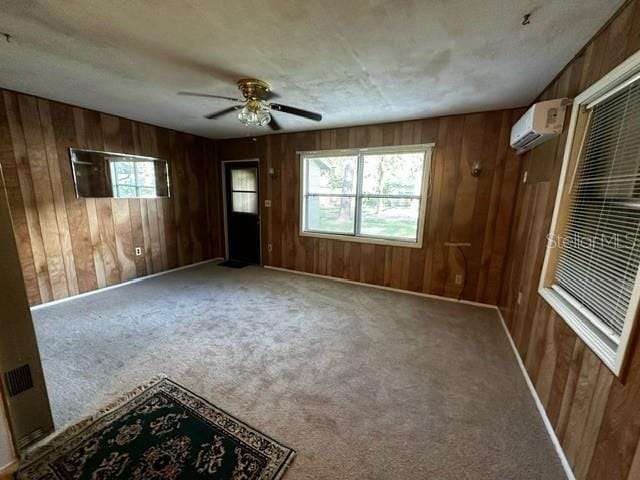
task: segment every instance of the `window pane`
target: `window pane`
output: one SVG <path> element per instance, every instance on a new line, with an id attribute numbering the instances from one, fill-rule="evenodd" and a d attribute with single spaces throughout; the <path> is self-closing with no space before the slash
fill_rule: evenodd
<path id="1" fill-rule="evenodd" d="M 141 197 L 156 197 L 156 191 L 155 187 L 138 187 L 138 196 Z"/>
<path id="2" fill-rule="evenodd" d="M 306 198 L 307 215 L 306 220 L 307 230 L 330 233 L 343 233 L 354 234 L 355 218 L 355 197 L 317 197 L 311 196 Z"/>
<path id="3" fill-rule="evenodd" d="M 155 161 L 137 161 L 133 163 L 135 163 L 136 175 L 137 175 L 136 184 L 139 186 L 151 187 L 155 187 L 156 183 Z"/>
<path id="4" fill-rule="evenodd" d="M 363 198 L 360 222 L 360 232 L 362 235 L 395 238 L 406 240 L 416 240 L 417 236 L 420 201 L 416 199 L 365 198 Z"/>
<path id="5" fill-rule="evenodd" d="M 258 214 L 258 193 L 242 192 L 232 192 L 232 208 L 233 212 L 243 213 L 247 213 Z"/>
<path id="6" fill-rule="evenodd" d="M 340 157 L 307 158 L 307 172 L 308 178 L 307 193 L 316 194 L 355 194 L 356 188 L 357 166 L 357 156 L 344 156 Z"/>
<path id="7" fill-rule="evenodd" d="M 363 155 L 363 194 L 408 195 L 417 196 L 421 195 L 421 190 L 425 152 L 414 152 L 410 153 L 368 154 Z"/>
<path id="8" fill-rule="evenodd" d="M 633 298 L 640 261 L 640 202 L 638 197 L 640 180 L 640 81 L 637 81 L 594 106 L 577 172 L 577 180 L 572 189 L 567 222 L 561 241 L 555 283 L 594 315 L 614 338 L 620 338 L 624 330 L 628 312 L 631 306 L 635 307 Z"/>
<path id="9" fill-rule="evenodd" d="M 257 168 L 246 168 L 244 169 L 231 169 L 231 186 L 232 190 L 250 191 L 257 192 Z"/>
<path id="10" fill-rule="evenodd" d="M 114 196 L 117 198 L 133 198 L 137 197 L 136 190 L 134 186 L 119 185 L 114 188 Z"/>
<path id="11" fill-rule="evenodd" d="M 70 151 L 76 189 L 79 198 L 128 198 L 135 197 L 138 191 L 137 187 L 147 187 L 151 189 L 146 191 L 146 196 L 163 197 L 169 197 L 168 162 L 156 159 L 150 159 L 146 160 L 140 157 L 104 152 L 77 150 L 72 148 Z M 120 187 L 132 187 L 127 190 Z"/>
<path id="12" fill-rule="evenodd" d="M 135 185 L 135 178 L 134 171 L 133 162 L 115 161 L 117 162 L 111 162 L 112 170 L 112 183 L 120 185 Z"/>

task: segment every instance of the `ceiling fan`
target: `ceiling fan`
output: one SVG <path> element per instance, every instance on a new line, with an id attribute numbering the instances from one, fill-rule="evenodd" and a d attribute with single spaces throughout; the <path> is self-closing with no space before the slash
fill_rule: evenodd
<path id="1" fill-rule="evenodd" d="M 229 113 L 239 110 L 238 117 L 239 121 L 247 126 L 263 126 L 268 125 L 273 130 L 281 130 L 280 126 L 270 111 L 277 111 L 303 117 L 317 122 L 322 120 L 321 114 L 285 105 L 269 102 L 270 99 L 277 97 L 271 90 L 271 86 L 266 82 L 256 79 L 242 79 L 237 82 L 238 89 L 242 92 L 243 99 L 224 96 L 191 92 L 178 92 L 179 95 L 185 95 L 220 99 L 237 102 L 237 105 L 206 115 L 206 119 L 214 119 Z"/>

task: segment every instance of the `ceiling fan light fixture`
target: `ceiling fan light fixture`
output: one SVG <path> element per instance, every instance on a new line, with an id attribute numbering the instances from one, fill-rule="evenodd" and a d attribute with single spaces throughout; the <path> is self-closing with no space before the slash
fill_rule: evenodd
<path id="1" fill-rule="evenodd" d="M 267 108 L 259 102 L 249 102 L 239 111 L 238 120 L 246 126 L 254 126 L 258 127 L 268 125 L 271 121 L 271 116 Z"/>
<path id="2" fill-rule="evenodd" d="M 206 97 L 238 102 L 235 106 L 213 112 L 203 117 L 209 120 L 213 120 L 232 112 L 238 111 L 237 118 L 243 125 L 248 126 L 262 127 L 268 125 L 271 130 L 278 130 L 282 129 L 276 118 L 272 117 L 271 110 L 297 116 L 318 122 L 322 120 L 322 114 L 286 105 L 271 102 L 271 98 L 280 97 L 271 91 L 271 86 L 266 82 L 256 79 L 242 79 L 237 82 L 238 87 L 242 94 L 243 99 L 204 93 L 188 92 L 178 92 L 179 94 L 200 97 Z"/>

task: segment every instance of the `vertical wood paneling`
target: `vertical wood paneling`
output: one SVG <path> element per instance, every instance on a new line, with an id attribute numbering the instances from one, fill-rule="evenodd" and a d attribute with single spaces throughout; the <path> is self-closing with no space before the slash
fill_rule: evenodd
<path id="1" fill-rule="evenodd" d="M 523 170 L 528 171 L 528 182 L 520 185 L 516 197 L 514 219 L 499 304 L 507 324 L 559 438 L 577 479 L 620 480 L 635 480 L 640 478 L 640 409 L 640 355 L 638 341 L 639 330 L 633 339 L 628 368 L 622 378 L 616 378 L 536 293 L 544 255 L 545 235 L 549 228 L 566 140 L 566 132 L 555 141 L 549 142 L 528 153 L 523 159 Z M 633 0 L 626 3 L 612 20 L 578 55 L 539 97 L 545 99 L 565 96 L 574 97 L 640 48 L 640 0 Z"/>
<path id="2" fill-rule="evenodd" d="M 10 94 L 5 96 L 8 120 L 18 169 L 18 176 L 20 180 L 20 187 L 24 204 L 32 250 L 40 292 L 40 301 L 47 302 L 54 299 L 51 283 L 49 277 L 49 268 L 45 251 L 43 236 L 38 213 L 38 208 L 27 150 L 27 143 L 22 122 L 22 118 L 18 104 L 18 95 Z"/>
<path id="3" fill-rule="evenodd" d="M 52 121 L 64 196 L 64 201 L 67 212 L 68 228 L 71 241 L 74 263 L 79 292 L 87 292 L 97 288 L 97 279 L 90 234 L 88 228 L 89 223 L 87 209 L 83 201 L 76 198 L 75 187 L 72 178 L 72 172 L 68 149 L 70 145 L 75 145 L 77 141 L 74 110 L 69 106 L 52 102 L 50 106 L 52 114 Z"/>
<path id="4" fill-rule="evenodd" d="M 104 280 L 107 285 L 112 285 L 120 282 L 120 270 L 118 261 L 114 226 L 113 225 L 113 215 L 111 207 L 111 199 L 97 198 L 94 202 L 90 203 L 95 209 L 95 216 L 97 231 L 97 236 L 94 232 L 95 237 L 98 242 L 97 249 L 97 254 L 101 257 L 104 271 Z M 96 150 L 104 150 L 105 148 L 102 130 L 100 113 L 94 111 L 82 110 L 85 128 L 85 137 L 87 142 L 88 148 Z"/>
<path id="5" fill-rule="evenodd" d="M 58 155 L 49 102 L 42 100 L 38 100 L 38 107 L 40 115 L 40 123 L 42 126 L 42 132 L 53 198 L 53 205 L 58 228 L 61 251 L 64 267 L 64 272 L 66 277 L 69 295 L 74 295 L 79 293 L 77 275 L 70 234 L 59 160 Z"/>
<path id="6" fill-rule="evenodd" d="M 87 211 L 88 225 L 92 254 L 94 262 L 96 274 L 97 287 L 100 288 L 107 286 L 107 283 L 105 271 L 105 262 L 102 253 L 102 248 L 99 229 L 99 225 L 97 212 L 96 199 L 87 199 L 85 203 Z"/>
<path id="7" fill-rule="evenodd" d="M 136 268 L 134 258 L 134 248 L 132 238 L 131 224 L 130 217 L 129 202 L 116 199 L 110 199 L 110 206 L 112 214 L 115 241 L 115 247 L 117 260 L 119 267 L 120 277 L 120 281 L 126 281 L 136 277 Z M 111 152 L 120 152 L 125 151 L 122 140 L 120 118 L 111 115 L 101 114 L 100 119 L 105 150 Z"/>
<path id="8" fill-rule="evenodd" d="M 509 151 L 508 138 L 512 121 L 521 110 L 509 110 L 396 123 L 267 136 L 256 139 L 236 139 L 218 142 L 218 160 L 261 158 L 261 176 L 266 180 L 261 194 L 272 201 L 271 209 L 262 208 L 263 238 L 272 244 L 272 251 L 264 255 L 265 264 L 408 290 L 463 298 L 496 304 L 505 257 L 513 207 L 505 205 L 515 193 L 519 176 L 519 159 Z M 423 247 L 419 249 L 385 246 L 303 237 L 299 236 L 299 163 L 296 151 L 426 143 L 437 143 L 432 159 L 430 184 Z M 461 285 L 455 283 L 456 276 L 464 274 L 464 265 L 459 250 L 443 246 L 448 241 L 471 242 L 472 247 L 464 250 L 468 261 L 467 285 L 463 293 Z M 476 160 L 482 165 L 482 174 L 478 177 L 471 176 L 471 167 Z M 274 179 L 266 177 L 269 166 L 275 168 L 277 175 Z"/>
<path id="9" fill-rule="evenodd" d="M 19 251 L 20 261 L 23 268 L 23 276 L 28 297 L 40 302 L 40 292 L 32 248 L 30 243 L 29 230 L 22 192 L 20 184 L 16 153 L 13 147 L 5 103 L 6 92 L 0 98 L 0 164 L 9 202 L 17 244 L 23 246 Z"/>
<path id="10" fill-rule="evenodd" d="M 163 233 L 163 256 L 164 268 L 174 268 L 178 266 L 177 249 L 177 238 L 176 225 L 173 205 L 171 199 L 158 199 L 158 207 L 161 212 L 161 222 Z M 156 139 L 157 146 L 156 153 L 159 158 L 171 158 L 170 141 L 169 135 L 164 135 L 158 132 Z M 210 189 L 217 190 L 218 186 L 214 179 L 207 177 L 203 184 L 203 194 L 205 198 L 210 199 Z M 206 222 L 210 227 L 212 231 L 216 231 L 217 226 L 213 224 L 213 220 L 210 214 L 209 210 L 207 210 Z M 209 150 L 204 156 L 213 155 L 213 150 Z"/>
<path id="11" fill-rule="evenodd" d="M 97 288 L 102 288 L 107 285 L 105 271 L 104 261 L 101 252 L 100 236 L 99 232 L 97 212 L 95 199 L 86 199 L 83 203 L 86 210 L 87 220 L 87 228 L 90 240 L 91 254 L 93 259 Z M 89 142 L 87 138 L 87 128 L 85 123 L 84 112 L 82 108 L 73 107 L 74 122 L 76 134 L 75 145 L 80 148 L 89 148 Z"/>
<path id="12" fill-rule="evenodd" d="M 22 267 L 30 303 L 36 304 L 92 290 L 195 261 L 220 255 L 217 231 L 217 208 L 210 212 L 205 208 L 209 197 L 217 198 L 218 183 L 205 186 L 208 164 L 215 165 L 213 141 L 154 127 L 109 115 L 3 90 L 0 99 L 0 159 L 7 188 Z M 68 149 L 71 147 L 158 156 L 169 161 L 173 196 L 168 199 L 76 199 Z M 143 248 L 145 255 L 135 256 L 135 247 Z M 183 210 L 180 202 L 188 204 Z"/>

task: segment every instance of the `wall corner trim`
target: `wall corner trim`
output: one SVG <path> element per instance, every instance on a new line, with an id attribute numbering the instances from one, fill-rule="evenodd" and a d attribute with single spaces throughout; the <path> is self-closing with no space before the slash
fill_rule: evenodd
<path id="1" fill-rule="evenodd" d="M 531 380 L 510 333 L 499 307 L 495 307 L 501 323 L 523 375 L 547 431 L 560 460 L 568 480 L 577 480 L 567 459 L 564 451 L 547 415 L 546 411 Z"/>

